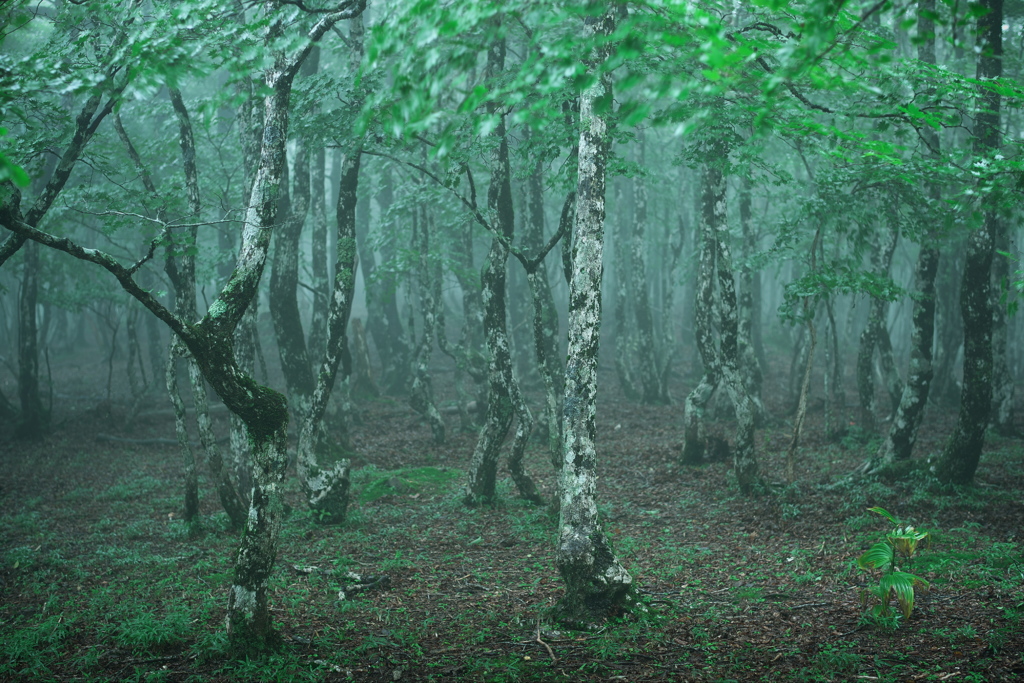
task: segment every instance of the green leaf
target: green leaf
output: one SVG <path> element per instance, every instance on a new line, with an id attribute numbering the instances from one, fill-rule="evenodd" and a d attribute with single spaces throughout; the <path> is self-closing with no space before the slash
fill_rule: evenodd
<path id="1" fill-rule="evenodd" d="M 895 526 L 899 526 L 899 521 L 890 513 L 884 509 L 880 507 L 873 507 L 868 509 L 868 511 L 873 512 L 880 515 L 884 517 L 889 521 Z"/>
<path id="2" fill-rule="evenodd" d="M 888 542 L 880 542 L 875 544 L 857 559 L 858 565 L 862 570 L 875 569 L 886 571 L 891 567 L 893 559 L 893 548 Z"/>
<path id="3" fill-rule="evenodd" d="M 912 574 L 901 572 L 893 572 L 883 576 L 880 582 L 880 588 L 887 593 L 891 591 L 896 597 L 905 618 L 909 618 L 914 607 L 915 587 L 919 585 L 926 590 L 930 587 L 928 582 Z"/>

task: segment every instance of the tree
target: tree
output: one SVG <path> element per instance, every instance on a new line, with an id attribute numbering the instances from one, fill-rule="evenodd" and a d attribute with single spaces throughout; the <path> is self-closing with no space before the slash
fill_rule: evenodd
<path id="1" fill-rule="evenodd" d="M 238 653 L 256 653 L 275 647 L 278 641 L 268 605 L 268 581 L 275 560 L 283 507 L 280 488 L 287 468 L 287 401 L 280 393 L 258 384 L 238 366 L 233 350 L 233 335 L 258 288 L 276 219 L 289 119 L 289 101 L 294 78 L 313 46 L 337 21 L 360 14 L 364 5 L 356 1 L 318 18 L 300 47 L 289 50 L 280 46 L 287 22 L 269 4 L 264 43 L 274 60 L 264 71 L 263 121 L 261 151 L 245 216 L 241 247 L 232 275 L 199 322 L 186 321 L 168 309 L 134 280 L 135 273 L 152 255 L 157 243 L 153 242 L 147 255 L 128 268 L 101 251 L 83 248 L 72 241 L 40 231 L 23 221 L 11 221 L 6 226 L 20 236 L 96 264 L 110 272 L 123 288 L 171 328 L 194 357 L 203 375 L 232 412 L 244 421 L 252 449 L 252 495 L 246 526 L 239 546 L 228 601 L 227 625 L 231 646 Z"/>
<path id="2" fill-rule="evenodd" d="M 518 381 L 514 375 L 506 324 L 506 266 L 515 223 L 511 186 L 511 172 L 504 116 L 496 101 L 487 104 L 488 114 L 499 117 L 494 133 L 497 144 L 490 161 L 490 183 L 488 191 L 488 209 L 495 218 L 495 233 L 481 276 L 485 339 L 488 353 L 488 388 L 487 415 L 472 457 L 466 496 L 467 505 L 494 502 L 497 458 L 514 416 L 518 423 L 509 458 L 509 469 L 522 497 L 540 504 L 541 499 L 532 480 L 523 468 L 522 462 L 525 448 L 533 427 L 533 418 L 522 396 Z M 488 49 L 487 76 L 495 79 L 505 67 L 506 46 L 504 39 L 499 39 Z"/>
<path id="3" fill-rule="evenodd" d="M 897 410 L 887 435 L 873 461 L 865 463 L 861 471 L 871 472 L 880 467 L 910 459 L 928 399 L 933 373 L 933 344 L 936 303 L 935 281 L 940 257 L 935 230 L 926 228 L 923 234 L 915 268 L 915 292 L 912 316 L 911 351 L 909 370 Z M 936 64 L 935 47 L 935 0 L 924 0 L 918 4 L 918 59 L 925 64 L 932 65 Z M 928 183 L 925 201 L 929 208 L 924 213 L 924 221 L 930 225 L 936 223 L 943 191 L 937 182 Z M 933 128 L 927 126 L 921 132 L 933 157 L 938 157 L 941 149 L 939 136 Z"/>
<path id="4" fill-rule="evenodd" d="M 608 141 L 607 118 L 611 99 L 611 76 L 605 72 L 580 95 L 580 126 L 577 197 L 573 236 L 567 363 L 565 378 L 563 462 L 559 474 L 560 517 L 556 562 L 567 590 L 558 607 L 561 618 L 575 623 L 588 624 L 630 604 L 635 599 L 632 577 L 615 556 L 598 514 L 596 502 L 596 406 L 604 224 L 605 216 L 605 169 Z M 619 13 L 613 8 L 604 14 L 586 17 L 584 24 L 584 37 L 608 37 L 613 33 Z M 606 47 L 599 48 L 589 64 L 592 69 L 609 55 Z"/>
<path id="5" fill-rule="evenodd" d="M 969 234 L 961 285 L 960 306 L 964 324 L 964 372 L 960 409 L 956 425 L 936 466 L 936 474 L 944 483 L 967 484 L 972 481 L 979 461 L 991 410 L 993 378 L 992 335 L 993 319 L 991 303 L 991 268 L 996 237 L 1000 229 L 998 208 L 990 207 L 984 211 L 982 225 Z M 986 12 L 978 21 L 978 35 L 981 52 L 977 65 L 977 79 L 982 82 L 978 111 L 975 117 L 974 154 L 981 159 L 994 152 L 1000 147 L 1000 110 L 1001 96 L 999 90 L 983 83 L 1002 77 L 1002 62 L 1003 0 L 984 0 L 980 3 Z M 997 187 L 985 186 L 989 181 L 983 177 L 980 190 L 987 193 L 998 192 Z"/>

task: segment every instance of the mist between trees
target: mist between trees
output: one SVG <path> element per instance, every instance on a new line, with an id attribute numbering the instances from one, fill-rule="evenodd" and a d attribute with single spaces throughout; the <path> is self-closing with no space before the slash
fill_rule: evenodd
<path id="1" fill-rule="evenodd" d="M 234 651 L 254 654 L 278 645 L 267 595 L 284 511 L 281 489 L 296 476 L 317 522 L 345 523 L 354 461 L 361 406 L 381 396 L 408 403 L 440 445 L 456 430 L 479 431 L 475 448 L 466 453 L 465 506 L 493 505 L 503 452 L 519 497 L 560 511 L 556 563 L 566 589 L 555 616 L 582 628 L 638 603 L 633 578 L 614 552 L 598 512 L 601 449 L 595 421 L 603 393 L 614 385 L 629 402 L 676 406 L 679 461 L 694 466 L 725 454 L 741 495 L 760 496 L 795 476 L 807 412 L 821 406 L 825 439 L 877 434 L 880 446 L 849 478 L 927 471 L 948 485 L 972 482 L 988 429 L 1019 435 L 1015 401 L 1024 366 L 1020 257 L 1023 9 L 1021 2 L 579 2 L 402 2 L 10 2 L 0 9 L 2 126 L 0 288 L 4 448 L 58 431 L 63 394 L 53 368 L 86 359 L 105 368 L 94 399 L 124 406 L 109 436 L 130 440 L 137 416 L 171 399 L 185 477 L 184 519 L 199 529 L 198 470 L 205 466 L 240 542 L 228 596 L 227 631 Z M 929 461 L 914 449 L 923 416 L 933 409 L 959 411 L 943 450 Z M 759 463 L 757 431 L 768 424 L 787 433 L 786 467 L 770 472 Z M 558 475 L 558 490 L 545 498 L 524 462 L 528 448 L 541 448 Z M 231 415 L 230 438 L 219 442 L 210 416 L 222 402 Z"/>

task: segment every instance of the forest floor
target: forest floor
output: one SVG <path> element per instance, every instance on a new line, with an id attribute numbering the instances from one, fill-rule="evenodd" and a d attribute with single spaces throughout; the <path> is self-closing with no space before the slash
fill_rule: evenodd
<path id="1" fill-rule="evenodd" d="M 429 428 L 398 398 L 365 402 L 354 433 L 358 456 L 349 521 L 338 527 L 319 526 L 304 507 L 297 482 L 290 478 L 286 495 L 293 510 L 285 522 L 271 590 L 272 614 L 287 644 L 280 653 L 255 662 L 225 659 L 224 612 L 236 540 L 207 480 L 201 483 L 205 533 L 193 540 L 181 519 L 181 458 L 175 445 L 101 441 L 101 433 L 129 439 L 173 438 L 173 423 L 167 412 L 141 416 L 126 432 L 123 407 L 75 395 L 96 391 L 81 378 L 60 384 L 54 434 L 41 443 L 0 443 L 0 680 L 291 681 L 728 681 L 1007 681 L 1024 679 L 1024 556 L 1020 536 L 1024 514 L 1024 444 L 990 435 L 974 486 L 950 492 L 923 476 L 899 483 L 871 480 L 836 484 L 877 448 L 877 440 L 851 425 L 843 438 L 827 442 L 822 435 L 822 408 L 813 404 L 793 483 L 785 483 L 784 453 L 792 429 L 781 405 L 770 405 L 774 421 L 758 432 L 761 465 L 771 490 L 753 498 L 741 498 L 723 461 L 696 467 L 678 466 L 682 406 L 638 406 L 618 396 L 613 376 L 602 375 L 599 415 L 599 505 L 616 549 L 639 586 L 647 610 L 610 621 L 592 632 L 573 632 L 550 622 L 549 610 L 563 592 L 554 562 L 555 520 L 549 510 L 519 501 L 506 476 L 496 508 L 466 509 L 458 501 L 475 436 L 458 432 L 456 415 L 447 415 L 452 438 L 443 447 L 431 444 Z M 878 505 L 932 535 L 909 569 L 931 582 L 908 619 L 871 617 L 860 598 L 873 577 L 857 569 L 856 558 L 888 530 L 884 519 L 866 510 Z M 932 411 L 917 453 L 937 454 L 955 415 Z M 528 466 L 550 501 L 555 477 L 538 439 L 528 452 Z M 390 578 L 388 587 L 338 599 L 348 571 Z M 221 411 L 216 426 L 224 434 L 228 422 Z"/>

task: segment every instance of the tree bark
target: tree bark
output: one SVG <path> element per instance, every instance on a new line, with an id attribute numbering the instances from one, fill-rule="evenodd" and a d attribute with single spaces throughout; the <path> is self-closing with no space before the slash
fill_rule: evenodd
<path id="1" fill-rule="evenodd" d="M 597 368 L 601 317 L 601 293 L 605 204 L 605 168 L 608 140 L 607 125 L 602 107 L 611 102 L 611 75 L 604 74 L 580 96 L 580 130 L 577 196 L 570 294 L 568 345 L 564 406 L 564 432 L 563 463 L 559 473 L 560 519 L 556 562 L 567 590 L 556 609 L 562 620 L 579 625 L 589 625 L 631 605 L 636 597 L 632 577 L 615 555 L 598 514 L 596 499 L 597 455 L 595 443 L 596 431 Z M 614 10 L 584 19 L 585 36 L 612 34 L 616 21 Z M 595 61 L 606 59 L 606 49 L 597 53 Z"/>
<path id="2" fill-rule="evenodd" d="M 755 409 L 739 369 L 739 329 L 736 287 L 728 238 L 726 178 L 719 164 L 725 160 L 727 153 L 721 143 L 716 141 L 708 146 L 703 182 L 702 203 L 702 222 L 701 281 L 699 285 L 701 304 L 705 311 L 704 330 L 698 333 L 704 338 L 700 346 L 703 355 L 710 347 L 712 354 L 704 363 L 715 368 L 714 373 L 720 377 L 734 407 L 737 423 L 733 448 L 733 467 L 742 495 L 750 495 L 760 482 L 754 442 Z M 710 321 L 707 315 L 710 300 L 714 301 L 720 328 L 719 347 L 715 353 Z M 713 294 L 712 270 L 717 272 L 718 296 L 715 301 Z"/>

